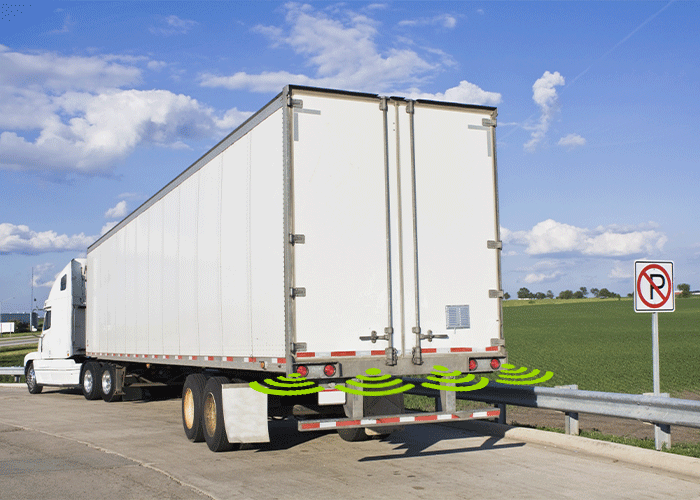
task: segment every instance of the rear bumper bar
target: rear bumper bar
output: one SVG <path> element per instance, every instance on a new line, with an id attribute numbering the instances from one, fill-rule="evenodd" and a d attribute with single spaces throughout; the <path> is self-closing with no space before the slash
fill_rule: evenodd
<path id="1" fill-rule="evenodd" d="M 367 417 L 359 419 L 354 418 L 311 420 L 306 420 L 298 422 L 298 430 L 302 432 L 335 429 L 343 429 L 352 428 L 400 426 L 418 424 L 461 421 L 468 420 L 498 418 L 501 412 L 498 408 L 479 410 L 431 413 L 409 413 L 397 415 Z"/>

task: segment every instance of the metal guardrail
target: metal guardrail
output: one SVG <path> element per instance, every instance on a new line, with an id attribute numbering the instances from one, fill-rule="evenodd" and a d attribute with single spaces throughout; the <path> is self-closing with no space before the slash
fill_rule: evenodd
<path id="1" fill-rule="evenodd" d="M 5 375 L 14 376 L 16 382 L 20 382 L 21 376 L 24 376 L 24 367 L 0 367 L 0 375 Z"/>
<path id="2" fill-rule="evenodd" d="M 501 416 L 498 421 L 505 424 L 505 405 L 511 405 L 556 410 L 566 413 L 565 427 L 567 433 L 578 434 L 578 413 L 584 413 L 639 420 L 657 425 L 662 433 L 663 442 L 670 446 L 670 425 L 677 425 L 700 428 L 700 401 L 669 398 L 667 394 L 661 396 L 628 394 L 579 390 L 574 386 L 570 388 L 554 388 L 530 386 L 515 386 L 491 382 L 485 388 L 473 391 L 457 391 L 455 396 L 459 399 L 478 401 L 501 406 Z M 421 387 L 422 379 L 402 379 L 417 385 L 409 393 L 432 397 L 439 397 L 437 391 Z M 660 448 L 658 438 L 656 448 Z"/>

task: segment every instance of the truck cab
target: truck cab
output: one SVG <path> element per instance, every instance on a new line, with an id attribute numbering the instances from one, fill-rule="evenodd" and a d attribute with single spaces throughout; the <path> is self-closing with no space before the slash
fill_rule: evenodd
<path id="1" fill-rule="evenodd" d="M 73 259 L 59 274 L 44 305 L 45 314 L 43 330 L 39 338 L 38 350 L 25 356 L 24 363 L 27 383 L 30 393 L 40 392 L 44 385 L 57 386 L 78 386 L 82 362 L 85 352 L 86 310 L 86 259 Z"/>

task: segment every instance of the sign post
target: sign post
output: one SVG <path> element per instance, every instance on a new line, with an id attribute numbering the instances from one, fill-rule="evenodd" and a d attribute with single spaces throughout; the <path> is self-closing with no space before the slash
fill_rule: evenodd
<path id="1" fill-rule="evenodd" d="M 653 374 L 653 391 L 654 396 L 660 396 L 659 338 L 658 317 L 658 312 L 673 312 L 675 308 L 675 299 L 673 283 L 673 262 L 669 261 L 654 262 L 646 261 L 635 261 L 635 281 L 634 304 L 635 312 L 652 312 L 652 352 Z M 670 425 L 655 424 L 655 447 L 659 451 L 663 444 L 671 447 L 670 434 Z"/>

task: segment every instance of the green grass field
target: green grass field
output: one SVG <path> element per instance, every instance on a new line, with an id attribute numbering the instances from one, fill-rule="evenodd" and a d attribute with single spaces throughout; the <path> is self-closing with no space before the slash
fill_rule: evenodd
<path id="1" fill-rule="evenodd" d="M 579 389 L 636 394 L 653 391 L 652 366 L 651 313 L 634 313 L 632 298 L 604 299 L 521 301 L 504 301 L 504 333 L 510 363 L 518 367 L 553 371 L 554 376 L 545 386 L 577 384 Z M 700 358 L 700 298 L 677 299 L 675 313 L 659 313 L 659 341 L 661 390 L 677 397 L 685 391 L 700 392 L 700 366 L 697 362 Z"/>
<path id="2" fill-rule="evenodd" d="M 32 346 L 20 346 L 4 347 L 0 348 L 0 366 L 23 366 L 24 356 L 30 352 L 36 351 L 36 345 Z M 0 375 L 0 383 L 9 383 L 14 382 L 14 377 L 10 376 Z M 24 377 L 22 377 L 22 382 L 24 381 Z"/>

